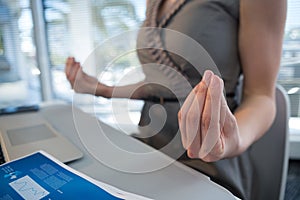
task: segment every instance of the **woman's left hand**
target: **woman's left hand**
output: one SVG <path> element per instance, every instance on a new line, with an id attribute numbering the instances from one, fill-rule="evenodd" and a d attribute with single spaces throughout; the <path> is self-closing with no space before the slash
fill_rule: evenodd
<path id="1" fill-rule="evenodd" d="M 199 158 L 207 162 L 211 162 L 219 160 L 223 158 L 238 154 L 237 152 L 239 148 L 240 141 L 239 130 L 236 119 L 230 110 L 223 94 L 224 83 L 217 75 L 215 75 L 210 71 L 205 71 L 203 78 L 199 84 L 194 88 L 185 101 L 178 114 L 179 124 L 183 145 L 188 152 L 188 156 L 192 158 Z"/>

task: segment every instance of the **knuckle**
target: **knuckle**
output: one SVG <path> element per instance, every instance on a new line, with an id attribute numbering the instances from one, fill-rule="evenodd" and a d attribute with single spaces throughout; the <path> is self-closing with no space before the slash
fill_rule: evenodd
<path id="1" fill-rule="evenodd" d="M 207 89 L 206 83 L 205 85 L 203 82 L 201 82 L 198 87 L 197 89 L 197 93 L 203 93 L 201 94 L 206 93 Z"/>

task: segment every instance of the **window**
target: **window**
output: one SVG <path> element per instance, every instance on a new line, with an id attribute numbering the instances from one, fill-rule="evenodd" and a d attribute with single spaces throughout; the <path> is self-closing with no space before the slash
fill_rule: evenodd
<path id="1" fill-rule="evenodd" d="M 284 39 L 282 58 L 281 67 L 278 79 L 278 83 L 284 87 L 287 90 L 290 101 L 291 114 L 290 125 L 290 132 L 293 134 L 300 134 L 300 20 L 299 22 L 300 14 L 300 0 L 288 0 L 288 8 L 286 25 Z"/>
<path id="2" fill-rule="evenodd" d="M 117 108 L 112 109 L 112 100 L 99 97 L 95 100 L 94 97 L 87 95 L 81 95 L 76 94 L 76 99 L 72 98 L 74 94 L 65 76 L 64 69 L 67 56 L 73 56 L 83 64 L 93 51 L 100 44 L 114 36 L 139 27 L 145 16 L 145 1 L 135 0 L 96 0 L 82 1 L 44 0 L 44 8 L 48 46 L 50 61 L 50 66 L 52 81 L 53 94 L 55 98 L 75 103 L 86 111 L 96 115 L 102 120 L 113 125 L 115 115 L 122 115 L 122 113 L 116 113 Z M 106 55 L 113 54 L 119 50 L 104 45 L 103 49 L 104 55 L 99 58 L 94 58 L 95 62 L 95 66 L 84 66 L 84 70 L 88 73 L 96 76 L 101 72 L 106 77 L 104 82 L 109 85 L 113 85 L 117 84 L 122 75 L 132 68 L 137 66 L 138 60 L 135 53 L 122 57 L 114 61 L 113 65 L 105 69 L 102 63 L 107 63 L 111 61 L 104 61 Z M 123 106 L 128 104 L 134 123 L 138 122 L 143 101 L 130 101 L 123 99 L 114 100 L 119 102 L 113 106 Z M 141 69 L 140 71 L 141 76 L 137 77 L 133 77 L 132 81 L 138 81 L 143 77 Z M 118 119 L 118 123 L 121 123 Z"/>
<path id="3" fill-rule="evenodd" d="M 30 104 L 40 102 L 41 100 L 40 85 L 39 76 L 40 72 L 37 66 L 36 57 L 36 51 L 33 34 L 33 25 L 29 0 L 18 0 L 14 1 L 2 0 L 0 3 L 0 95 L 0 108 L 12 105 Z"/>

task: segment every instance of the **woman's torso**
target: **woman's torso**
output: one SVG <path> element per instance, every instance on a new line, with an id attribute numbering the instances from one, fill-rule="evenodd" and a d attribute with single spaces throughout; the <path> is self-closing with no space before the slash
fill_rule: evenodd
<path id="1" fill-rule="evenodd" d="M 204 48 L 208 53 L 215 63 L 224 81 L 227 102 L 230 109 L 234 111 L 238 104 L 238 92 L 239 80 L 242 70 L 239 58 L 238 41 L 239 17 L 239 0 L 178 0 L 179 4 L 174 7 L 162 10 L 158 10 L 158 6 L 164 0 L 148 0 L 147 11 L 147 17 L 144 23 L 143 27 L 156 27 L 165 28 L 176 31 L 190 37 Z M 246 151 L 243 155 L 230 159 L 226 159 L 213 163 L 207 163 L 203 162 L 199 159 L 190 159 L 184 154 L 178 159 L 183 163 L 204 173 L 210 176 L 211 179 L 224 186 L 236 195 L 244 199 L 250 199 L 252 182 L 251 181 L 252 173 L 251 162 Z M 160 50 L 142 49 L 138 49 L 148 45 L 165 49 L 176 48 L 180 49 L 187 44 L 182 44 L 182 41 L 174 40 L 167 34 L 163 33 L 162 35 L 146 34 L 141 30 L 137 41 L 138 55 L 142 64 L 153 63 L 164 64 L 174 68 L 185 76 L 193 88 L 201 80 L 202 76 L 197 67 L 192 65 L 183 57 L 170 53 L 166 54 L 168 59 L 160 59 L 165 57 L 164 52 Z M 177 113 L 180 108 L 178 103 L 170 102 L 166 102 L 162 105 L 165 109 L 167 117 L 164 127 L 156 135 L 141 140 L 158 149 L 174 157 L 174 152 L 182 151 L 178 127 Z M 165 72 L 170 72 L 162 67 L 150 68 L 144 65 L 143 69 L 146 76 L 156 76 L 162 79 L 166 82 L 172 82 L 176 85 L 178 82 L 172 77 L 176 77 Z M 147 126 L 150 122 L 149 111 L 154 103 L 146 100 L 141 117 L 140 126 Z M 153 91 L 153 93 L 163 97 L 168 97 L 169 93 L 159 88 Z M 190 88 L 184 86 L 180 89 L 185 90 L 181 94 L 188 94 Z M 160 118 L 160 114 L 154 116 L 155 108 L 151 119 Z M 149 126 L 149 134 L 153 135 L 153 130 Z M 197 55 L 197 50 L 191 53 Z M 174 138 L 180 140 L 174 143 Z"/>
<path id="2" fill-rule="evenodd" d="M 165 4 L 163 0 L 157 0 L 153 1 L 149 0 L 147 7 L 147 17 L 144 23 L 143 27 L 158 27 L 173 30 L 183 34 L 191 38 L 201 45 L 208 53 L 215 63 L 224 81 L 227 100 L 229 106 L 233 111 L 238 103 L 236 90 L 239 83 L 239 79 L 241 72 L 241 68 L 239 59 L 238 42 L 239 14 L 239 0 L 191 0 L 179 1 L 178 5 L 174 4 L 168 9 L 159 10 L 154 7 L 158 5 L 164 7 Z M 171 64 L 179 68 L 180 72 L 183 73 L 193 87 L 200 81 L 202 77 L 197 66 L 193 66 L 184 58 L 169 52 L 167 55 L 171 59 Z M 172 37 L 168 37 L 169 32 L 167 32 L 159 38 L 164 49 L 180 48 L 185 45 L 178 41 L 172 41 Z M 147 50 L 140 49 L 137 53 L 142 64 L 151 63 L 164 62 L 158 61 L 157 57 Z M 151 35 L 139 34 L 137 47 L 146 45 L 143 43 L 157 42 L 158 39 Z M 144 68 L 145 74 L 147 78 L 147 69 Z M 161 51 L 156 51 L 155 54 L 161 54 Z M 196 56 L 198 52 L 193 52 Z M 158 73 L 163 74 L 157 69 Z"/>

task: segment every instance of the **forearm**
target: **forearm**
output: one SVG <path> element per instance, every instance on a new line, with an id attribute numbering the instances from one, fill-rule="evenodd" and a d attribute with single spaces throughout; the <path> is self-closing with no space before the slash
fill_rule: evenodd
<path id="1" fill-rule="evenodd" d="M 275 101 L 275 88 L 277 75 L 279 71 L 285 20 L 286 14 L 286 0 L 279 1 L 263 0 L 242 0 L 240 6 L 239 43 L 240 54 L 242 70 L 244 75 L 243 86 L 243 100 L 241 104 L 234 114 L 238 125 L 240 140 L 238 147 L 238 152 L 240 153 L 247 149 L 252 143 L 260 138 L 268 129 L 273 121 L 276 112 Z"/>
<path id="2" fill-rule="evenodd" d="M 128 85 L 122 86 L 108 86 L 98 82 L 95 95 L 97 96 L 101 96 L 107 98 L 123 98 L 138 99 L 142 99 L 146 98 L 149 92 L 148 92 L 144 86 L 145 86 L 145 82 L 143 81 L 140 82 Z"/>
<path id="3" fill-rule="evenodd" d="M 177 97 L 168 88 L 158 84 L 149 83 L 145 81 L 142 81 L 137 83 L 123 86 L 108 86 L 101 83 L 97 83 L 97 88 L 95 94 L 96 96 L 100 96 L 108 98 L 125 98 L 136 99 L 147 100 L 145 99 L 151 100 L 154 98 L 163 98 L 176 99 Z"/>
<path id="4" fill-rule="evenodd" d="M 234 114 L 236 118 L 238 126 L 239 132 L 239 142 L 237 154 L 244 152 L 250 145 L 261 137 L 268 130 L 272 123 L 274 119 L 276 111 L 274 96 L 260 95 L 252 95 L 245 98 L 245 99 L 237 110 Z"/>

